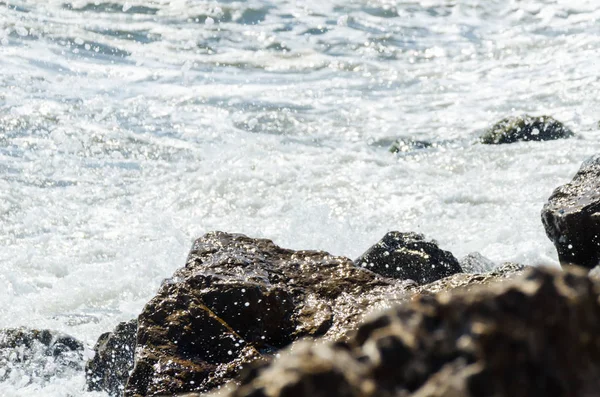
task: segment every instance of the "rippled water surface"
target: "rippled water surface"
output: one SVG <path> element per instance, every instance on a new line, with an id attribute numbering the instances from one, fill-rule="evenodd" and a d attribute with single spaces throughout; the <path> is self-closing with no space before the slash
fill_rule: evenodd
<path id="1" fill-rule="evenodd" d="M 136 315 L 166 277 L 183 264 L 192 239 L 214 229 L 270 238 L 285 247 L 322 249 L 355 258 L 389 230 L 420 231 L 459 257 L 476 250 L 496 261 L 512 260 L 528 264 L 558 266 L 554 248 L 546 237 L 538 213 L 553 188 L 569 180 L 586 157 L 600 150 L 600 3 L 594 0 L 486 0 L 370 1 L 366 0 L 230 1 L 24 1 L 0 1 L 0 327 L 24 326 L 59 329 L 93 345 L 99 334 Z M 553 115 L 578 133 L 571 140 L 491 146 L 475 143 L 482 130 L 504 116 L 524 113 Z M 0 384 L 1 395 L 81 396 L 82 373 L 47 378 L 16 375 Z M 395 138 L 427 140 L 435 145 L 395 155 L 387 151 Z"/>

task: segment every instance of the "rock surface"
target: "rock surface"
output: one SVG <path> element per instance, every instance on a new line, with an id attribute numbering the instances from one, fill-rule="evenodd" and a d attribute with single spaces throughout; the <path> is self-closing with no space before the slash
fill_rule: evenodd
<path id="1" fill-rule="evenodd" d="M 279 248 L 271 240 L 252 239 L 245 236 L 216 232 L 206 235 L 195 242 L 185 267 L 177 271 L 172 278 L 164 283 L 155 297 L 148 303 L 139 317 L 135 366 L 126 387 L 125 396 L 140 396 L 209 390 L 235 377 L 245 363 L 268 356 L 298 339 L 307 336 L 322 336 L 331 340 L 343 339 L 348 330 L 353 329 L 367 311 L 388 307 L 395 300 L 405 299 L 412 283 L 384 278 L 368 270 L 355 266 L 351 260 L 318 251 L 295 251 Z"/>
<path id="2" fill-rule="evenodd" d="M 550 197 L 547 204 L 543 207 L 541 216 L 547 235 L 555 244 L 561 264 L 574 264 L 591 269 L 600 263 L 600 155 L 595 155 L 584 162 L 572 181 L 556 189 Z"/>
<path id="3" fill-rule="evenodd" d="M 43 383 L 53 377 L 59 377 L 80 372 L 83 368 L 83 353 L 84 347 L 82 343 L 73 337 L 55 331 L 20 328 L 0 329 L 0 382 L 11 379 L 12 383 L 24 386 L 34 381 L 39 383 Z"/>
<path id="4" fill-rule="evenodd" d="M 393 231 L 387 233 L 382 239 L 355 261 L 357 265 L 387 277 L 405 280 L 412 280 L 420 284 L 426 284 L 462 271 L 458 261 L 451 253 L 440 249 L 435 242 L 425 240 L 423 235 L 411 232 L 407 233 Z"/>
<path id="5" fill-rule="evenodd" d="M 434 295 L 424 295 L 375 317 L 363 324 L 347 341 L 323 344 L 299 342 L 268 365 L 257 366 L 242 378 L 241 385 L 225 395 L 232 397 L 390 397 L 394 396 L 431 397 L 465 397 L 596 396 L 600 387 L 600 285 L 591 280 L 582 269 L 568 269 L 564 272 L 540 268 L 530 268 L 519 279 L 495 286 L 466 291 L 462 290 Z"/>
<path id="6" fill-rule="evenodd" d="M 496 266 L 495 262 L 492 261 L 481 254 L 477 252 L 473 252 L 460 259 L 459 262 L 461 269 L 466 273 L 484 273 L 488 272 L 493 271 Z"/>
<path id="7" fill-rule="evenodd" d="M 394 153 L 402 153 L 411 152 L 417 150 L 430 148 L 434 146 L 432 143 L 426 141 L 410 139 L 397 139 L 391 143 L 389 148 L 389 152 Z"/>
<path id="8" fill-rule="evenodd" d="M 94 357 L 86 363 L 86 381 L 89 391 L 105 391 L 111 396 L 122 396 L 130 372 L 133 368 L 137 325 L 137 320 L 130 320 L 132 321 L 119 323 L 112 332 L 107 332 L 101 335 L 94 347 Z"/>
<path id="9" fill-rule="evenodd" d="M 487 130 L 480 138 L 481 142 L 485 144 L 501 144 L 512 143 L 520 141 L 542 141 L 559 139 L 571 137 L 574 135 L 572 131 L 566 127 L 560 122 L 549 116 L 539 116 L 521 115 L 523 116 L 509 117 L 500 121 Z"/>
<path id="10" fill-rule="evenodd" d="M 471 290 L 475 285 L 495 283 L 511 275 L 514 268 L 503 273 L 471 274 L 458 273 L 421 287 L 412 281 L 387 278 L 356 265 L 348 258 L 334 256 L 322 251 L 296 251 L 280 248 L 269 240 L 249 238 L 243 235 L 214 232 L 206 235 L 195 242 L 185 267 L 177 271 L 171 279 L 165 281 L 156 295 L 139 315 L 134 367 L 125 389 L 125 396 L 171 395 L 212 390 L 239 376 L 239 371 L 251 362 L 266 362 L 277 352 L 304 337 L 320 337 L 322 341 L 345 341 L 370 312 L 384 310 L 420 295 L 428 295 L 448 289 Z M 99 379 L 107 379 L 107 374 L 100 374 Z"/>

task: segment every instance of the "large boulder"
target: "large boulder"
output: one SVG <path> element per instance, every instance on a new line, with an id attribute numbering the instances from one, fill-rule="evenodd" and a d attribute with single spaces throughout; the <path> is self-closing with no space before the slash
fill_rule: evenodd
<path id="1" fill-rule="evenodd" d="M 23 328 L 0 329 L 0 382 L 10 379 L 12 383 L 23 386 L 35 382 L 43 385 L 51 378 L 71 376 L 83 370 L 84 361 L 83 357 L 84 347 L 82 343 L 73 337 L 59 332 L 48 330 L 40 330 Z"/>
<path id="2" fill-rule="evenodd" d="M 101 335 L 94 347 L 94 357 L 86 363 L 86 382 L 89 391 L 102 391 L 106 392 L 111 396 L 122 396 L 127 381 L 129 377 L 129 373 L 133 368 L 137 326 L 137 320 L 135 319 L 128 322 L 122 322 L 118 324 L 112 332 L 107 332 Z"/>
<path id="3" fill-rule="evenodd" d="M 369 249 L 354 262 L 357 264 L 383 276 L 405 280 L 412 280 L 420 284 L 426 284 L 462 271 L 458 261 L 450 252 L 440 249 L 435 242 L 426 240 L 423 235 L 411 232 L 407 233 L 393 231 L 387 233 L 381 240 Z"/>
<path id="4" fill-rule="evenodd" d="M 555 244 L 561 264 L 574 264 L 591 269 L 600 263 L 600 155 L 595 155 L 584 162 L 572 181 L 556 189 L 552 194 L 542 210 L 541 216 L 547 235 Z"/>
<path id="5" fill-rule="evenodd" d="M 549 116 L 539 116 L 521 115 L 523 116 L 509 117 L 504 119 L 495 124 L 490 128 L 481 136 L 480 141 L 485 144 L 501 144 L 512 143 L 520 141 L 545 141 L 571 137 L 575 134 L 560 122 Z"/>
<path id="6" fill-rule="evenodd" d="M 330 340 L 342 339 L 369 311 L 389 306 L 391 301 L 403 299 L 408 291 L 414 287 L 412 283 L 384 278 L 366 269 L 358 267 L 349 259 L 318 251 L 296 251 L 280 248 L 270 240 L 249 238 L 242 235 L 215 232 L 206 235 L 195 242 L 185 267 L 177 271 L 171 279 L 165 281 L 156 295 L 146 306 L 138 319 L 137 343 L 134 368 L 126 387 L 125 396 L 141 396 L 210 390 L 235 377 L 246 363 L 266 357 L 300 338 L 322 336 Z"/>
<path id="7" fill-rule="evenodd" d="M 269 365 L 256 366 L 242 377 L 241 385 L 225 395 L 232 397 L 457 397 L 597 396 L 600 385 L 600 286 L 586 276 L 586 272 L 580 269 L 568 269 L 564 272 L 540 268 L 530 268 L 519 279 L 495 286 L 430 295 L 424 295 L 375 317 L 363 324 L 347 341 L 327 344 L 306 342 L 296 344 L 293 349 L 284 352 Z"/>
<path id="8" fill-rule="evenodd" d="M 238 378 L 241 368 L 247 368 L 250 362 L 266 362 L 277 352 L 302 338 L 320 338 L 324 341 L 344 342 L 370 312 L 384 310 L 414 297 L 451 289 L 469 290 L 476 285 L 493 283 L 506 278 L 506 274 L 457 274 L 420 286 L 412 281 L 388 278 L 356 265 L 348 258 L 335 256 L 319 251 L 296 251 L 280 248 L 270 240 L 249 238 L 243 235 L 214 232 L 206 235 L 195 242 L 185 267 L 178 270 L 171 279 L 166 280 L 138 318 L 138 325 L 134 367 L 125 389 L 125 397 L 181 394 L 189 392 L 205 392 Z"/>

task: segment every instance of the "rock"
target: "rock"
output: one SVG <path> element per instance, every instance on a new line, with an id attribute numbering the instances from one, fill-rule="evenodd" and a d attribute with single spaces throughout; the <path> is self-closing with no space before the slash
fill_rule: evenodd
<path id="1" fill-rule="evenodd" d="M 424 236 L 416 233 L 404 233 L 393 231 L 386 234 L 379 242 L 369 249 L 354 262 L 359 266 L 367 268 L 372 271 L 387 277 L 406 280 L 413 280 L 419 284 L 426 284 L 462 271 L 457 260 L 450 252 L 441 250 L 435 242 L 425 240 Z"/>
<path id="2" fill-rule="evenodd" d="M 547 235 L 555 244 L 561 264 L 574 264 L 591 269 L 600 263 L 600 155 L 595 155 L 584 162 L 572 181 L 556 189 L 552 194 L 542 210 L 541 216 Z"/>
<path id="3" fill-rule="evenodd" d="M 125 396 L 170 395 L 195 391 L 205 391 L 219 386 L 236 377 L 242 367 L 252 361 L 267 358 L 280 349 L 303 337 L 322 337 L 327 340 L 343 340 L 370 311 L 383 309 L 395 302 L 407 299 L 415 288 L 414 283 L 386 278 L 357 266 L 348 258 L 334 256 L 322 251 L 296 251 L 280 248 L 270 240 L 252 239 L 242 235 L 215 232 L 206 235 L 195 242 L 185 267 L 177 271 L 171 279 L 165 281 L 154 298 L 148 303 L 139 317 L 134 368 L 126 385 Z"/>
<path id="4" fill-rule="evenodd" d="M 56 331 L 21 328 L 0 329 L 0 382 L 10 379 L 14 383 L 24 386 L 31 383 L 43 384 L 51 378 L 73 375 L 83 369 L 83 354 L 84 346 L 80 341 L 68 335 Z"/>
<path id="5" fill-rule="evenodd" d="M 302 342 L 283 352 L 268 365 L 263 364 L 247 372 L 240 385 L 225 395 L 229 397 L 435 397 L 465 397 L 596 396 L 600 387 L 600 285 L 590 279 L 582 269 L 568 268 L 564 272 L 541 268 L 528 268 L 522 276 L 505 283 L 472 290 L 457 290 L 434 295 L 424 295 L 372 318 L 364 324 L 345 342 L 319 343 Z"/>
<path id="6" fill-rule="evenodd" d="M 462 258 L 459 262 L 461 269 L 466 273 L 484 273 L 492 271 L 496 266 L 495 262 L 492 261 L 481 254 L 477 252 L 473 252 Z"/>
<path id="7" fill-rule="evenodd" d="M 432 143 L 425 141 L 410 139 L 406 139 L 402 138 L 394 141 L 390 144 L 389 152 L 394 153 L 403 153 L 415 151 L 415 150 L 431 148 L 433 145 Z"/>
<path id="8" fill-rule="evenodd" d="M 571 137 L 575 134 L 560 122 L 549 116 L 537 116 L 523 115 L 521 116 L 505 118 L 494 125 L 490 128 L 481 136 L 480 141 L 484 144 L 501 144 L 512 143 L 520 141 L 542 141 L 559 139 Z"/>
<path id="9" fill-rule="evenodd" d="M 137 325 L 137 320 L 135 319 L 128 322 L 122 322 L 117 325 L 113 332 L 107 332 L 101 335 L 94 347 L 94 357 L 86 363 L 86 380 L 88 391 L 102 391 L 106 392 L 111 396 L 122 396 L 130 372 L 133 368 Z"/>

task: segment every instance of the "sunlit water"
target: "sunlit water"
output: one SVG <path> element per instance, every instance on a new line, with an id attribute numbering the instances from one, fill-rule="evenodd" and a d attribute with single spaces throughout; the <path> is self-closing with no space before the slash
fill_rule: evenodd
<path id="1" fill-rule="evenodd" d="M 584 158 L 600 150 L 600 3 L 594 0 L 517 1 L 497 0 L 366 1 L 328 0 L 214 2 L 183 0 L 179 1 L 12 1 L 0 3 L 0 327 L 25 326 L 63 330 L 92 346 L 99 334 L 137 315 L 164 279 L 183 264 L 192 239 L 214 229 L 270 238 L 286 248 L 322 249 L 355 258 L 389 230 L 420 231 L 460 257 L 477 250 L 493 260 L 558 266 L 555 252 L 541 225 L 539 211 L 554 188 L 570 179 Z M 484 128 L 504 116 L 523 113 L 553 115 L 578 133 L 578 139 L 484 147 L 475 141 Z M 82 372 L 47 379 L 17 375 L 0 385 L 2 396 L 82 396 Z M 404 137 L 437 142 L 434 148 L 393 155 L 387 150 L 392 139 Z"/>

